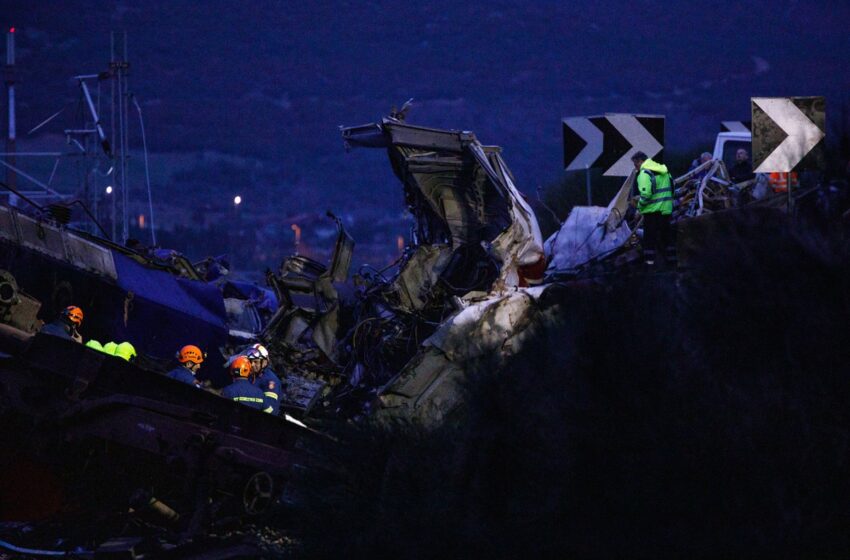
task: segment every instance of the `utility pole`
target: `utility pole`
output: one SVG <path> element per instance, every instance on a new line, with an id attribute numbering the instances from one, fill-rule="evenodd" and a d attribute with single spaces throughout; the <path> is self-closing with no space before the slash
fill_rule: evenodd
<path id="1" fill-rule="evenodd" d="M 17 177 L 14 169 L 16 160 L 15 156 L 16 148 L 15 92 L 15 84 L 16 80 L 15 69 L 15 27 L 10 27 L 7 33 L 7 41 L 6 64 L 4 70 L 4 79 L 7 91 L 8 107 L 8 132 L 6 140 L 6 161 L 9 165 L 6 169 L 6 183 L 13 188 L 17 188 Z"/>
<path id="2" fill-rule="evenodd" d="M 121 234 L 121 243 L 125 244 L 129 236 L 129 188 L 127 175 L 128 159 L 128 109 L 129 101 L 127 80 L 129 68 L 129 63 L 127 59 L 127 34 L 123 31 L 123 55 L 121 59 L 116 58 L 115 32 L 111 33 L 111 50 L 110 69 L 113 85 L 113 111 L 117 108 L 118 135 L 117 143 L 114 138 L 116 131 L 113 124 L 113 138 L 112 145 L 117 147 L 115 177 L 116 188 L 120 188 L 120 192 L 114 193 L 111 203 L 112 207 L 113 239 L 115 238 L 116 198 L 120 194 L 122 223 Z M 115 121 L 113 112 L 113 122 Z"/>

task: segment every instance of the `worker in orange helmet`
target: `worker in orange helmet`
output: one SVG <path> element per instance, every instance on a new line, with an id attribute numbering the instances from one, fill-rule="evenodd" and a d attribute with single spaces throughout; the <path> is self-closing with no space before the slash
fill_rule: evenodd
<path id="1" fill-rule="evenodd" d="M 234 359 L 229 368 L 233 382 L 222 390 L 221 395 L 222 396 L 253 408 L 267 412 L 272 412 L 271 407 L 267 407 L 264 403 L 264 395 L 262 390 L 258 387 L 252 384 L 251 380 L 253 376 L 252 365 L 248 358 L 240 355 Z"/>
<path id="2" fill-rule="evenodd" d="M 201 385 L 195 376 L 204 361 L 205 355 L 198 346 L 192 345 L 185 345 L 176 353 L 176 358 L 180 365 L 166 375 L 170 378 L 197 387 Z"/>
<path id="3" fill-rule="evenodd" d="M 42 333 L 67 339 L 82 343 L 82 337 L 78 331 L 83 321 L 83 312 L 81 308 L 72 305 L 65 308 L 57 319 L 50 323 L 45 324 L 40 331 Z"/>

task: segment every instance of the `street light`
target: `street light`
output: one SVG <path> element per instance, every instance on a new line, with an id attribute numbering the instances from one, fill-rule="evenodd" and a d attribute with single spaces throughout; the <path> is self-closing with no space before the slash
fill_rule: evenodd
<path id="1" fill-rule="evenodd" d="M 237 206 L 241 204 L 242 200 L 241 196 L 237 195 L 238 196 L 235 196 L 233 200 L 234 204 L 235 205 Z"/>
<path id="2" fill-rule="evenodd" d="M 111 185 L 106 187 L 105 192 L 108 195 L 112 193 L 113 192 L 113 188 Z"/>

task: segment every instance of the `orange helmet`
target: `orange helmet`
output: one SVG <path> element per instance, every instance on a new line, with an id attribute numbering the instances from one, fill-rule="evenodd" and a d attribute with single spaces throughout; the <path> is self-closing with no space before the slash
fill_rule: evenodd
<path id="1" fill-rule="evenodd" d="M 233 377 L 247 378 L 251 375 L 252 369 L 250 361 L 245 356 L 238 356 L 232 363 L 230 367 L 230 372 Z"/>
<path id="2" fill-rule="evenodd" d="M 177 354 L 177 360 L 182 363 L 191 362 L 199 364 L 203 363 L 205 355 L 200 349 L 200 348 L 194 345 L 187 345 L 182 347 Z"/>
<path id="3" fill-rule="evenodd" d="M 72 323 L 79 327 L 83 320 L 83 312 L 81 308 L 72 305 L 65 308 L 62 313 L 62 316 Z"/>

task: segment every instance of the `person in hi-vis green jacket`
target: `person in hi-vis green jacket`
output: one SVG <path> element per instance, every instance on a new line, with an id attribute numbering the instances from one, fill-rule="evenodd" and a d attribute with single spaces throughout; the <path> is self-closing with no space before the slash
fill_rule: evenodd
<path id="1" fill-rule="evenodd" d="M 639 196 L 637 206 L 638 211 L 644 216 L 643 227 L 644 231 L 642 243 L 646 264 L 655 265 L 658 251 L 673 250 L 670 221 L 673 208 L 673 189 L 671 176 L 666 166 L 658 163 L 649 158 L 642 152 L 636 152 L 631 158 L 637 172 L 636 181 Z"/>

